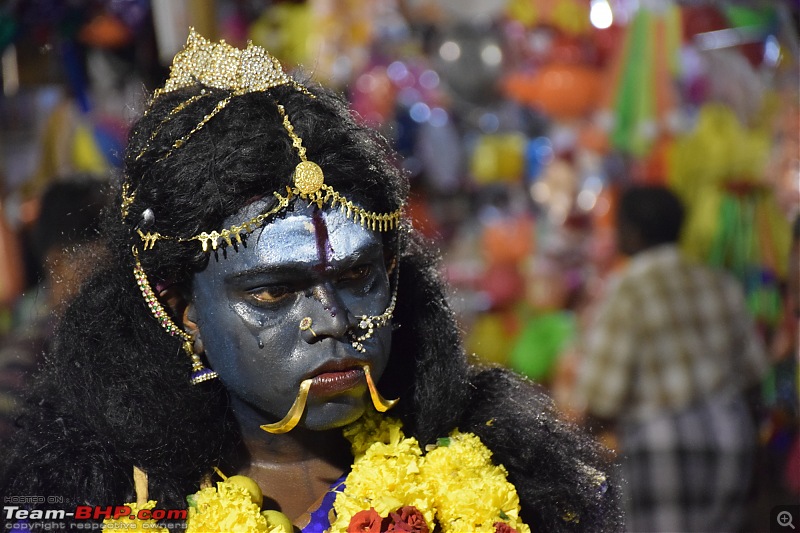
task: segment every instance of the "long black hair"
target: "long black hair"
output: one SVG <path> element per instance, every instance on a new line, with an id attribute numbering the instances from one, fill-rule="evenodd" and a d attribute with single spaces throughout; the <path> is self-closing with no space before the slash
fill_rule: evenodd
<path id="1" fill-rule="evenodd" d="M 228 105 L 176 149 L 175 142 L 190 133 L 230 93 L 200 85 L 160 95 L 131 130 L 122 180 L 133 198 L 122 217 L 122 191 L 117 187 L 103 227 L 108 252 L 60 321 L 53 348 L 34 387 L 11 449 L 0 489 L 3 494 L 53 494 L 73 504 L 112 505 L 134 500 L 132 466 L 148 472 L 151 497 L 165 507 L 185 506 L 185 495 L 194 492 L 210 465 L 219 464 L 238 434 L 229 411 L 227 392 L 218 381 L 189 385 L 190 360 L 181 351 L 181 338 L 168 336 L 148 310 L 133 276 L 132 246 L 142 244 L 136 229 L 184 237 L 215 229 L 249 202 L 284 190 L 299 158 L 282 124 L 276 104 L 283 105 L 311 159 L 324 169 L 326 183 L 361 207 L 379 213 L 400 208 L 409 188 L 384 139 L 354 121 L 344 100 L 324 89 L 311 86 L 313 98 L 289 85 L 233 97 Z M 546 396 L 527 381 L 503 369 L 484 369 L 467 362 L 456 321 L 447 303 L 436 255 L 406 221 L 384 239 L 400 263 L 391 360 L 380 385 L 387 397 L 402 397 L 394 413 L 423 445 L 457 428 L 477 433 L 507 470 L 519 493 L 525 519 L 535 529 L 551 531 L 619 530 L 618 489 L 602 450 L 590 439 L 560 419 Z M 209 256 L 194 242 L 159 240 L 153 249 L 138 254 L 152 284 L 179 284 L 190 290 L 192 275 L 204 268 Z"/>

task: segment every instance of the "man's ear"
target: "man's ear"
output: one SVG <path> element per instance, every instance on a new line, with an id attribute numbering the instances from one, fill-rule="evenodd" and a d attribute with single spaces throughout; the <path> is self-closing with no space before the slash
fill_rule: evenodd
<path id="1" fill-rule="evenodd" d="M 171 310 L 172 317 L 180 318 L 182 328 L 194 338 L 194 344 L 193 348 L 196 354 L 204 352 L 199 330 L 196 321 L 196 309 L 194 305 L 181 287 L 174 285 L 162 290 L 159 294 L 159 300 Z"/>

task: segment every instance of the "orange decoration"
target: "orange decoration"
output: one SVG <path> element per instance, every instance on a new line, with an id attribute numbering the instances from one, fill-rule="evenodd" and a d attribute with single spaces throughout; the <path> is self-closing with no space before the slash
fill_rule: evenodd
<path id="1" fill-rule="evenodd" d="M 655 142 L 650 152 L 637 163 L 632 171 L 634 181 L 642 183 L 657 185 L 665 185 L 667 173 L 667 155 L 672 144 L 672 139 L 665 135 L 661 135 Z"/>
<path id="2" fill-rule="evenodd" d="M 118 48 L 129 43 L 133 36 L 129 28 L 118 19 L 112 15 L 104 13 L 96 16 L 84 26 L 81 29 L 79 33 L 79 39 L 86 44 L 102 48 Z"/>
<path id="3" fill-rule="evenodd" d="M 583 64 L 587 63 L 591 55 L 591 44 L 585 39 L 564 35 L 558 34 L 554 36 L 548 55 L 548 63 L 563 64 Z"/>
<path id="4" fill-rule="evenodd" d="M 608 136 L 608 132 L 596 124 L 586 124 L 579 131 L 577 145 L 594 152 L 601 154 L 607 153 L 610 147 Z"/>
<path id="5" fill-rule="evenodd" d="M 584 116 L 594 108 L 601 88 L 601 75 L 596 69 L 580 65 L 554 63 L 542 67 L 534 74 L 517 73 L 509 75 L 504 82 L 504 91 L 511 98 L 519 102 L 542 110 L 558 119 L 578 118 Z"/>
<path id="6" fill-rule="evenodd" d="M 491 303 L 491 309 L 496 310 L 510 310 L 524 297 L 526 284 L 524 276 L 519 272 L 519 268 L 515 265 L 511 264 L 496 264 L 488 267 L 481 278 L 480 287 L 483 292 L 488 296 Z M 519 325 L 515 324 L 515 331 Z"/>
<path id="7" fill-rule="evenodd" d="M 490 265 L 517 265 L 532 254 L 534 246 L 534 225 L 531 218 L 520 216 L 490 223 L 484 227 L 481 240 L 485 258 Z"/>

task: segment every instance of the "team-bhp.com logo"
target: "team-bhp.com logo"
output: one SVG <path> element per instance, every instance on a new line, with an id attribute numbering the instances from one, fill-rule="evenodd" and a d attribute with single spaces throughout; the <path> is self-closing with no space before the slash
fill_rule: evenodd
<path id="1" fill-rule="evenodd" d="M 134 513 L 130 506 L 92 506 L 80 505 L 76 506 L 74 511 L 68 511 L 61 509 L 37 509 L 29 510 L 15 505 L 4 505 L 4 517 L 9 521 L 32 520 L 44 520 L 55 521 L 68 519 L 73 520 L 101 520 L 109 518 L 118 520 L 128 518 L 132 520 L 136 519 L 143 520 L 185 520 L 187 516 L 187 510 L 171 509 L 167 510 L 161 509 L 140 509 Z"/>

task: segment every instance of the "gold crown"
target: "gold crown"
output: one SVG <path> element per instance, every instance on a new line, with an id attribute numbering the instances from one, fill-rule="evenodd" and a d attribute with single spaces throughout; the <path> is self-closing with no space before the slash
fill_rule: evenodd
<path id="1" fill-rule="evenodd" d="M 302 91 L 307 93 L 306 89 L 285 73 L 279 61 L 263 48 L 250 42 L 245 50 L 231 46 L 223 40 L 218 43 L 210 42 L 190 27 L 189 35 L 183 50 L 174 57 L 169 77 L 164 86 L 155 92 L 155 97 L 178 89 L 195 86 L 199 83 L 205 86 L 232 91 L 236 94 L 263 91 L 282 85 L 289 84 Z"/>
<path id="2" fill-rule="evenodd" d="M 284 72 L 278 60 L 261 47 L 249 43 L 246 49 L 240 50 L 224 42 L 212 43 L 191 29 L 184 49 L 175 56 L 169 78 L 163 87 L 155 92 L 154 98 L 179 89 L 199 85 L 229 91 L 201 121 L 188 132 L 173 142 L 169 148 L 157 161 L 162 161 L 186 144 L 192 136 L 201 129 L 236 97 L 248 93 L 268 90 L 281 85 L 289 85 L 314 99 L 314 95 Z M 301 137 L 296 133 L 283 106 L 278 103 L 277 108 L 284 127 L 300 160 L 295 169 L 291 185 L 287 184 L 284 195 L 277 191 L 272 193 L 277 202 L 272 208 L 242 223 L 221 230 L 205 231 L 190 237 L 167 236 L 156 232 L 144 232 L 137 226 L 136 230 L 142 241 L 142 251 L 152 250 L 159 239 L 180 242 L 198 241 L 204 252 L 217 249 L 220 244 L 230 245 L 242 242 L 242 237 L 265 225 L 275 214 L 287 208 L 293 198 L 301 198 L 321 208 L 325 205 L 340 209 L 348 218 L 372 230 L 385 231 L 397 228 L 403 207 L 385 214 L 368 211 L 353 203 L 324 182 L 324 173 L 317 164 L 307 159 Z M 153 314 L 168 333 L 184 337 L 186 350 L 192 357 L 194 366 L 200 365 L 198 358 L 191 352 L 191 337 L 177 326 L 158 302 L 140 262 L 137 247 L 131 248 L 135 259 L 134 275 Z M 196 102 L 212 95 L 211 91 L 201 90 L 200 94 L 195 95 L 179 103 L 155 129 L 135 159 L 141 158 L 169 120 Z M 121 193 L 121 216 L 126 219 L 137 194 L 125 181 Z M 201 365 L 195 373 L 206 377 L 194 377 L 192 381 L 208 379 L 207 373 Z"/>
<path id="3" fill-rule="evenodd" d="M 245 50 L 233 47 L 223 40 L 218 43 L 210 42 L 190 27 L 189 35 L 183 49 L 174 58 L 170 70 L 170 75 L 163 87 L 155 91 L 153 98 L 184 88 L 194 87 L 198 84 L 213 88 L 230 91 L 229 95 L 218 102 L 214 109 L 203 118 L 192 130 L 173 142 L 171 148 L 159 158 L 159 161 L 166 159 L 177 149 L 183 146 L 193 134 L 200 130 L 213 118 L 226 107 L 233 97 L 248 93 L 263 91 L 283 85 L 291 85 L 297 90 L 313 98 L 312 94 L 301 84 L 285 73 L 279 61 L 263 48 L 250 42 Z M 210 94 L 204 90 L 199 94 L 191 97 L 177 105 L 155 129 L 137 156 L 137 160 L 144 155 L 165 124 L 181 111 Z"/>

